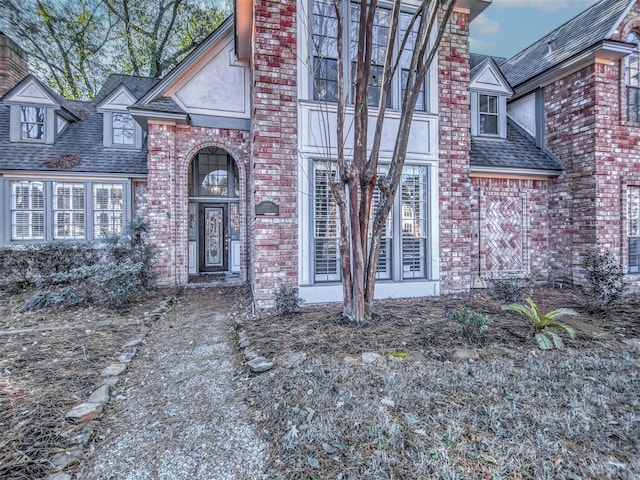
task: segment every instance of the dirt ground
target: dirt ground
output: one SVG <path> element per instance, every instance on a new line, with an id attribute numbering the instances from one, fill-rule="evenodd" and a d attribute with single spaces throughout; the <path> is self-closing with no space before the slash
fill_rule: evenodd
<path id="1" fill-rule="evenodd" d="M 253 329 L 257 351 L 268 357 L 290 352 L 303 351 L 311 355 L 340 352 L 351 355 L 358 355 L 364 352 L 376 352 L 382 354 L 394 352 L 429 352 L 432 356 L 444 358 L 457 347 L 477 347 L 481 355 L 491 355 L 495 346 L 530 349 L 536 346 L 525 319 L 515 313 L 501 310 L 503 302 L 490 296 L 487 290 L 473 290 L 470 294 L 412 299 L 387 300 L 376 303 L 373 320 L 368 324 L 354 325 L 342 319 L 340 304 L 305 306 L 300 313 L 283 316 L 267 313 L 253 317 L 247 328 Z M 577 327 L 575 340 L 565 339 L 568 347 L 601 346 L 592 330 L 603 331 L 602 339 L 640 338 L 640 296 L 629 296 L 624 301 L 603 310 L 580 290 L 539 287 L 526 292 L 525 297 L 531 297 L 543 313 L 558 308 L 571 308 L 577 311 L 577 316 L 560 318 L 563 322 Z M 487 316 L 489 328 L 483 343 L 469 343 L 460 333 L 458 323 L 451 317 L 451 313 L 461 310 L 466 305 Z"/>
<path id="2" fill-rule="evenodd" d="M 527 293 L 544 312 L 561 307 L 576 309 L 578 316 L 560 318 L 576 328 L 576 339 L 565 339 L 566 350 L 540 352 L 524 317 L 500 309 L 502 302 L 490 297 L 485 290 L 465 295 L 378 302 L 372 322 L 357 327 L 342 320 L 339 305 L 306 306 L 300 313 L 283 317 L 263 312 L 245 322 L 256 351 L 282 366 L 288 353 L 304 352 L 306 360 L 297 368 L 281 368 L 254 378 L 252 402 L 258 410 L 261 426 L 272 446 L 268 467 L 269 478 L 298 479 L 363 479 L 568 480 L 628 480 L 640 478 L 640 348 L 623 340 L 640 339 L 640 297 L 633 297 L 603 312 L 580 290 L 536 288 Z M 489 317 L 489 328 L 483 343 L 468 343 L 450 314 L 466 306 L 472 307 Z M 453 354 L 458 347 L 472 347 L 480 358 L 456 361 Z M 364 361 L 364 352 L 379 354 L 378 360 Z M 406 353 L 405 360 L 391 354 Z"/>
<path id="3" fill-rule="evenodd" d="M 143 323 L 143 313 L 154 309 L 162 297 L 171 292 L 161 292 L 146 299 L 124 313 L 98 307 L 55 309 L 46 309 L 34 312 L 19 312 L 29 293 L 11 294 L 0 291 L 0 432 L 0 479 L 44 479 L 51 471 L 56 457 L 67 450 L 81 427 L 69 423 L 64 417 L 69 410 L 86 399 L 103 382 L 98 373 L 114 361 L 114 357 L 128 339 L 139 331 Z"/>
<path id="4" fill-rule="evenodd" d="M 162 298 L 179 293 L 174 291 L 160 291 L 124 313 L 96 307 L 63 309 L 21 313 L 19 309 L 28 295 L 0 293 L 0 459 L 0 479 L 43 479 L 53 470 L 52 463 L 56 456 L 68 450 L 78 428 L 63 418 L 68 410 L 85 399 L 101 382 L 99 372 L 113 361 L 114 356 L 126 340 L 139 331 L 143 323 L 143 313 L 154 309 Z M 377 303 L 374 318 L 369 324 L 355 326 L 345 322 L 340 316 L 340 304 L 305 306 L 301 313 L 280 317 L 270 312 L 250 313 L 250 289 L 241 290 L 235 289 L 237 302 L 230 312 L 242 317 L 253 344 L 252 348 L 268 358 L 279 358 L 286 353 L 305 352 L 309 359 L 356 357 L 364 352 L 384 354 L 402 352 L 438 363 L 446 362 L 455 348 L 471 346 L 479 352 L 481 359 L 500 358 L 507 350 L 515 355 L 535 355 L 536 347 L 525 320 L 512 313 L 500 310 L 502 303 L 481 290 L 464 295 L 422 299 L 390 300 Z M 622 340 L 640 338 L 640 296 L 629 297 L 623 302 L 605 311 L 601 310 L 582 292 L 570 289 L 535 288 L 528 293 L 543 311 L 561 307 L 574 308 L 578 313 L 577 317 L 562 319 L 576 327 L 576 339 L 565 341 L 570 351 L 588 351 L 592 357 L 623 348 Z M 465 306 L 474 307 L 489 318 L 489 329 L 483 342 L 469 344 L 459 332 L 457 323 L 449 315 Z M 257 391 L 276 407 L 294 398 L 290 390 L 279 392 L 282 386 L 305 393 L 306 389 L 292 386 L 282 379 L 270 384 L 256 378 Z M 324 473 L 335 475 L 336 471 L 321 472 L 304 462 L 295 467 L 296 474 L 284 474 L 279 478 L 323 478 Z M 271 465 L 275 468 L 286 453 L 275 444 Z M 637 397 L 637 387 L 622 386 L 625 402 Z M 277 429 L 269 420 L 260 419 L 260 408 L 255 415 L 263 429 Z M 404 478 L 385 473 L 370 478 Z M 300 375 L 292 372 L 289 382 L 300 382 Z M 637 374 L 637 365 L 631 357 L 629 368 Z M 345 475 L 341 478 L 369 478 L 369 476 Z M 628 397 L 628 388 L 636 388 L 634 396 Z M 209 302 L 208 295 L 203 295 L 198 301 Z M 595 478 L 628 478 L 603 475 Z M 324 365 L 322 373 L 332 369 Z M 381 376 L 375 382 L 387 381 Z M 612 365 L 621 364 L 617 358 Z M 409 371 L 405 379 L 412 378 Z"/>

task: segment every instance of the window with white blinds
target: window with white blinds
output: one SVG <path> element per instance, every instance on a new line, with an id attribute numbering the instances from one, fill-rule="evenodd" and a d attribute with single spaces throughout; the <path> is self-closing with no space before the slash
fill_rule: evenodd
<path id="1" fill-rule="evenodd" d="M 67 183 L 53 182 L 53 206 L 54 228 L 54 239 L 83 239 L 85 236 L 85 187 L 83 183 Z"/>
<path id="2" fill-rule="evenodd" d="M 404 168 L 402 176 L 400 190 L 401 198 L 402 262 L 402 279 L 426 278 L 427 246 L 427 174 L 426 167 L 411 166 Z"/>
<path id="3" fill-rule="evenodd" d="M 331 175 L 335 173 L 324 165 L 317 164 L 314 169 L 314 244 L 313 248 L 314 254 L 314 278 L 316 282 L 340 281 L 339 241 L 339 217 L 336 203 L 330 188 Z"/>
<path id="4" fill-rule="evenodd" d="M 629 186 L 628 190 L 628 269 L 629 273 L 640 273 L 640 186 Z"/>
<path id="5" fill-rule="evenodd" d="M 376 274 L 377 279 L 399 281 L 413 279 L 428 279 L 428 231 L 429 225 L 427 200 L 428 196 L 428 167 L 408 166 L 404 168 L 398 195 L 386 223 L 382 239 Z M 341 280 L 339 246 L 339 217 L 336 204 L 330 188 L 330 176 L 333 172 L 327 168 L 327 162 L 318 162 L 314 165 L 313 176 L 313 262 L 314 282 L 336 282 Z M 370 222 L 380 202 L 380 190 L 376 187 L 374 191 Z M 399 235 L 400 241 L 394 242 L 394 232 Z"/>
<path id="6" fill-rule="evenodd" d="M 44 183 L 40 181 L 11 181 L 11 240 L 41 240 L 45 238 Z"/>

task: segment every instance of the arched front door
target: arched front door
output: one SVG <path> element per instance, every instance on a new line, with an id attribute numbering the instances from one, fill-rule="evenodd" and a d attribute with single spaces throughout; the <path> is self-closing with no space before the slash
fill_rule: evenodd
<path id="1" fill-rule="evenodd" d="M 216 148 L 208 148 L 200 151 L 194 158 L 191 164 L 189 178 L 189 274 L 193 275 L 201 273 L 236 271 L 240 271 L 240 224 L 239 201 L 239 182 L 237 166 L 233 158 L 226 151 Z"/>

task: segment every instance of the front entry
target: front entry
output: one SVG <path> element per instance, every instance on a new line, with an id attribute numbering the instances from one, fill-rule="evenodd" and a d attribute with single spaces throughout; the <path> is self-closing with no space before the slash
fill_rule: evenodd
<path id="1" fill-rule="evenodd" d="M 215 272 L 228 270 L 228 250 L 229 246 L 228 223 L 228 204 L 199 204 L 200 233 L 199 238 L 200 251 L 199 258 L 199 268 L 201 272 Z"/>

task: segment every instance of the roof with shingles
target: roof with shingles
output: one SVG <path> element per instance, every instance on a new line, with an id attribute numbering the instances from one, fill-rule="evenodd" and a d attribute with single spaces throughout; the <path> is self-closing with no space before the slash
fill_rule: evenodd
<path id="1" fill-rule="evenodd" d="M 637 0 L 602 0 L 549 33 L 499 66 L 513 88 L 547 70 L 578 54 L 584 50 L 608 38 L 613 29 L 621 19 L 628 6 Z M 550 41 L 553 46 L 549 48 Z"/>
<path id="2" fill-rule="evenodd" d="M 136 99 L 140 99 L 161 80 L 159 78 L 155 78 L 135 76 L 120 74 L 111 74 L 107 79 L 93 101 L 94 105 L 99 105 L 107 97 L 117 89 L 121 85 L 125 85 Z"/>
<path id="3" fill-rule="evenodd" d="M 65 129 L 52 145 L 38 143 L 10 142 L 10 106 L 0 104 L 0 170 L 6 171 L 43 172 L 62 172 L 137 175 L 147 174 L 147 154 L 146 145 L 140 150 L 120 148 L 105 148 L 103 142 L 103 115 L 96 111 L 96 101 L 87 102 L 64 100 L 66 106 L 80 118 L 76 121 L 69 122 Z M 149 85 L 157 83 L 158 79 L 146 79 L 142 77 L 129 77 L 122 75 L 110 76 L 112 83 L 101 90 L 104 94 L 103 99 L 122 83 L 133 93 L 139 95 L 142 90 L 148 91 Z M 78 164 L 67 168 L 50 168 L 45 164 L 66 155 L 78 156 L 80 160 Z"/>
<path id="4" fill-rule="evenodd" d="M 480 137 L 472 137 L 470 157 L 471 167 L 475 166 L 537 170 L 559 171 L 564 168 L 559 162 L 536 146 L 531 140 L 508 120 L 507 125 L 507 139 Z"/>
<path id="5" fill-rule="evenodd" d="M 172 98 L 166 97 L 161 97 L 148 103 L 142 105 L 138 103 L 133 106 L 134 109 L 153 111 L 159 112 L 170 113 L 176 113 L 187 114 Z"/>

